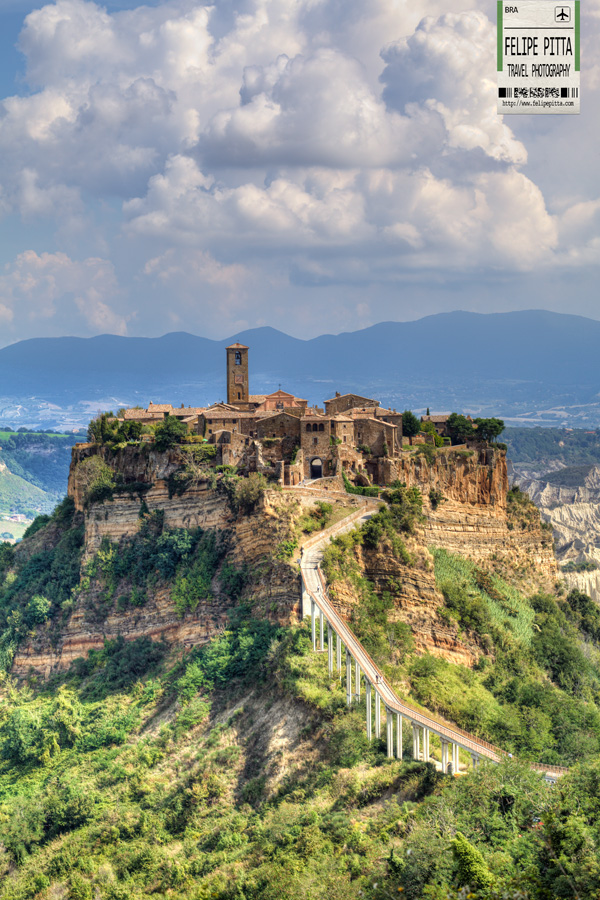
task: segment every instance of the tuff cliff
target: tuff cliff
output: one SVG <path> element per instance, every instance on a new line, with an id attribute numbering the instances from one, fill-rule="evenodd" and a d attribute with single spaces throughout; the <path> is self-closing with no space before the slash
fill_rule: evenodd
<path id="1" fill-rule="evenodd" d="M 126 579 L 116 588 L 113 600 L 105 601 L 101 580 L 85 574 L 103 546 L 125 546 L 154 514 L 160 516 L 163 529 L 198 528 L 218 531 L 224 547 L 224 563 L 247 574 L 242 598 L 260 615 L 283 623 L 297 621 L 301 613 L 298 571 L 293 558 L 303 537 L 297 522 L 318 500 L 327 500 L 339 519 L 362 501 L 336 490 L 338 483 L 322 482 L 330 490 L 268 489 L 250 510 L 236 510 L 213 469 L 206 476 L 178 485 L 176 477 L 183 467 L 180 450 L 158 452 L 150 446 L 129 445 L 115 451 L 102 445 L 79 445 L 74 448 L 68 490 L 85 531 L 82 564 L 83 581 L 60 625 L 38 627 L 21 645 L 14 659 L 13 672 L 22 677 L 33 671 L 46 676 L 103 645 L 105 638 L 147 636 L 185 647 L 208 640 L 227 625 L 229 609 L 237 604 L 224 592 L 216 572 L 210 599 L 200 601 L 193 610 L 178 611 L 172 597 L 172 584 L 162 580 L 149 586 L 143 606 L 131 606 L 117 601 L 130 590 Z M 541 529 L 539 520 L 515 518 L 505 499 L 508 485 L 505 454 L 500 450 L 452 451 L 437 452 L 430 461 L 423 455 L 404 458 L 395 473 L 399 481 L 419 488 L 423 496 L 423 517 L 406 543 L 413 561 L 408 565 L 387 547 L 361 551 L 360 565 L 379 591 L 391 583 L 396 584 L 394 616 L 410 625 L 416 647 L 471 666 L 481 650 L 438 613 L 445 601 L 436 588 L 429 548 L 434 545 L 505 570 L 519 568 L 521 574 L 555 578 L 556 568 L 549 534 Z M 110 497 L 100 502 L 86 502 L 81 463 L 96 455 L 119 477 Z M 337 593 L 341 609 L 349 615 L 355 599 L 350 589 Z M 34 536 L 38 543 L 52 540 L 51 529 Z M 25 542 L 18 550 L 24 560 L 33 545 Z"/>
<path id="2" fill-rule="evenodd" d="M 353 550 L 359 568 L 379 594 L 392 590 L 395 605 L 388 617 L 390 621 L 404 621 L 410 626 L 416 649 L 470 666 L 480 657 L 483 646 L 442 615 L 445 600 L 436 587 L 431 549 L 438 548 L 469 558 L 488 571 L 498 573 L 532 593 L 541 587 L 550 588 L 555 582 L 558 572 L 550 529 L 543 527 L 538 511 L 523 498 L 519 501 L 509 494 L 505 451 L 486 449 L 471 451 L 448 449 L 437 453 L 428 460 L 425 455 L 413 456 L 394 464 L 397 481 L 420 490 L 423 499 L 422 516 L 415 521 L 413 533 L 405 536 L 405 545 L 411 560 L 406 564 L 385 539 L 377 549 L 357 545 Z M 353 580 L 341 578 L 332 591 L 332 599 L 348 619 L 360 600 Z"/>

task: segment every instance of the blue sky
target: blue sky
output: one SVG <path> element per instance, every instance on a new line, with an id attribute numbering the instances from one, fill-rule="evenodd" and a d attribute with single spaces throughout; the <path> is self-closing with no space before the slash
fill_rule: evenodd
<path id="1" fill-rule="evenodd" d="M 148 3 L 57 0 L 52 3 L 0 0 L 0 346 L 31 336 L 102 333 L 153 335 L 180 329 L 219 338 L 247 327 L 269 324 L 300 337 L 359 328 L 387 319 L 403 320 L 457 308 L 488 311 L 542 307 L 600 318 L 597 284 L 600 255 L 600 190 L 597 160 L 600 114 L 599 1 L 582 4 L 582 112 L 580 116 L 497 116 L 495 110 L 495 3 L 484 0 L 226 0 L 211 5 L 193 0 Z"/>

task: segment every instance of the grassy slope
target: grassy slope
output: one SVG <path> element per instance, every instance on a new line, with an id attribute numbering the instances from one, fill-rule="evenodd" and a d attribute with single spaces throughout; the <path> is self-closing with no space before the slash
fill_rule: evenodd
<path id="1" fill-rule="evenodd" d="M 29 519 L 33 519 L 36 514 L 50 512 L 56 504 L 56 498 L 18 475 L 13 474 L 8 468 L 2 468 L 0 472 L 0 515 L 7 515 L 13 512 L 17 512 L 27 515 Z M 1 521 L 2 531 L 11 530 L 10 523 L 6 523 L 6 529 Z"/>
<path id="2" fill-rule="evenodd" d="M 72 446 L 78 438 L 72 435 L 23 434 L 0 431 L 0 461 L 7 467 L 0 472 L 0 514 L 16 511 L 26 513 L 31 520 L 37 513 L 49 513 L 65 493 Z"/>
<path id="3" fill-rule="evenodd" d="M 386 760 L 382 741 L 366 742 L 363 706 L 347 711 L 343 685 L 327 676 L 325 656 L 312 654 L 306 628 L 285 629 L 250 619 L 242 609 L 228 632 L 183 658 L 150 641 L 109 642 L 104 650 L 77 664 L 66 679 L 18 690 L 7 680 L 2 681 L 0 712 L 0 899 L 135 900 L 148 896 L 174 900 L 280 900 L 323 897 L 386 900 L 392 896 L 452 898 L 468 880 L 476 897 L 491 897 L 491 885 L 523 898 L 596 897 L 600 888 L 600 769 L 591 744 L 572 751 L 584 760 L 558 787 L 550 788 L 516 759 L 455 780 L 441 777 L 430 765 L 410 761 L 410 735 L 405 733 L 405 762 Z M 466 561 L 437 554 L 438 580 L 449 595 L 447 613 L 493 642 L 496 660 L 475 673 L 428 657 L 414 658 L 407 630 L 387 623 L 388 597 L 377 597 L 365 579 L 360 584 L 365 615 L 355 627 L 372 626 L 364 638 L 392 674 L 426 704 L 436 697 L 443 710 L 459 719 L 496 709 L 507 724 L 529 707 L 536 686 L 556 692 L 567 732 L 578 703 L 591 709 L 595 700 L 577 698 L 581 683 L 558 687 L 558 679 L 578 673 L 566 664 L 551 670 L 529 655 L 538 634 L 556 638 L 555 631 L 579 641 L 584 626 L 589 654 L 595 652 L 594 612 L 579 603 L 577 621 L 567 617 L 560 598 L 534 606 L 496 575 L 488 582 Z M 8 627 L 17 609 L 34 628 L 39 609 L 27 601 L 32 590 L 49 592 L 54 620 L 59 623 L 81 549 L 77 521 L 66 504 L 42 531 L 29 540 L 55 548 L 33 556 L 2 592 Z M 199 590 L 216 562 L 212 546 L 186 543 L 183 533 L 172 533 L 158 546 L 160 535 L 147 534 L 130 552 L 140 558 L 139 589 L 149 582 L 145 559 L 156 558 L 175 582 Z M 402 532 L 410 523 L 410 502 L 391 518 L 370 524 L 366 540 L 396 541 L 396 552 L 403 553 Z M 102 577 L 108 599 L 118 574 L 109 551 L 89 577 Z M 518 726 L 521 736 L 540 729 L 540 716 Z M 500 653 L 500 639 L 517 670 L 509 677 Z M 591 721 L 585 733 L 596 741 L 599 728 Z M 10 553 L 3 551 L 0 568 L 11 565 Z M 516 694 L 522 684 L 529 692 L 525 701 Z"/>

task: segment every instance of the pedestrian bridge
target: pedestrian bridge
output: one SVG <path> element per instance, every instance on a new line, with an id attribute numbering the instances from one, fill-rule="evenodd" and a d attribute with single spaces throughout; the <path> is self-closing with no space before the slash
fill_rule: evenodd
<path id="1" fill-rule="evenodd" d="M 366 730 L 368 738 L 380 737 L 385 726 L 388 757 L 403 759 L 403 729 L 407 727 L 412 730 L 413 759 L 430 760 L 430 737 L 435 734 L 441 743 L 441 764 L 443 773 L 459 773 L 469 760 L 474 769 L 484 758 L 496 764 L 510 754 L 442 719 L 420 711 L 398 697 L 380 670 L 347 624 L 336 611 L 328 595 L 327 585 L 321 567 L 324 547 L 332 538 L 365 522 L 377 511 L 380 501 L 369 501 L 333 528 L 313 538 L 304 546 L 300 562 L 302 579 L 302 617 L 310 616 L 313 651 L 327 652 L 330 677 L 336 672 L 345 682 L 348 707 L 360 701 L 363 689 L 366 701 Z M 543 773 L 546 780 L 553 783 L 569 769 L 563 767 L 532 764 L 533 768 Z"/>

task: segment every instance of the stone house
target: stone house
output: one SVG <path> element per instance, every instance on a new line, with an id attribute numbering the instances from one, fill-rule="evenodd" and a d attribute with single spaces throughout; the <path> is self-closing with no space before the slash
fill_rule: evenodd
<path id="1" fill-rule="evenodd" d="M 380 407 L 379 401 L 368 398 L 352 393 L 341 394 L 336 392 L 335 397 L 325 401 L 325 415 L 332 416 L 338 413 L 344 413 L 352 409 L 360 407 Z"/>

